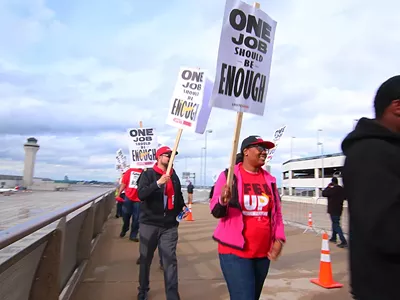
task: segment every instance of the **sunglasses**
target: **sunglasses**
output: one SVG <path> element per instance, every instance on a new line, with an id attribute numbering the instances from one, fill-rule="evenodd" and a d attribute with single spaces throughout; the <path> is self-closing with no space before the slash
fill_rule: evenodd
<path id="1" fill-rule="evenodd" d="M 259 145 L 253 145 L 247 148 L 254 148 L 258 150 L 259 152 L 268 151 L 268 150 L 265 146 Z"/>
<path id="2" fill-rule="evenodd" d="M 171 156 L 171 154 L 162 154 L 162 156 L 170 158 Z"/>

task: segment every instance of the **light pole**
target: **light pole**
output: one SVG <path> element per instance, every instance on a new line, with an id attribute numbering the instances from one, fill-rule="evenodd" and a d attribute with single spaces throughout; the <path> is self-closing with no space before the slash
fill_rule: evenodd
<path id="1" fill-rule="evenodd" d="M 206 182 L 207 174 L 206 176 L 207 172 L 206 173 L 207 165 L 207 135 L 208 133 L 212 133 L 212 130 L 210 129 L 205 131 L 205 138 L 204 155 L 204 186 L 206 186 Z"/>
<path id="2" fill-rule="evenodd" d="M 318 129 L 317 134 L 317 149 L 319 145 L 320 147 L 321 145 L 321 169 L 322 177 L 322 190 L 324 187 L 324 153 L 323 142 L 320 142 L 319 137 L 319 132 L 320 132 L 324 131 L 322 129 Z"/>
<path id="3" fill-rule="evenodd" d="M 203 177 L 202 169 L 203 167 L 203 150 L 206 148 L 202 147 L 201 149 L 200 160 L 200 169 L 199 184 L 202 185 Z"/>
<path id="4" fill-rule="evenodd" d="M 290 155 L 290 159 L 292 159 L 293 155 L 293 140 L 297 137 L 293 136 L 291 138 L 291 148 L 290 152 L 291 150 Z"/>

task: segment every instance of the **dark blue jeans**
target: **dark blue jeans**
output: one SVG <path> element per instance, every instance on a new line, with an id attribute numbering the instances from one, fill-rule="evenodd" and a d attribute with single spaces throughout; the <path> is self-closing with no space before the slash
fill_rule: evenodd
<path id="1" fill-rule="evenodd" d="M 131 239 L 136 238 L 137 238 L 139 229 L 139 222 L 140 206 L 140 202 L 135 202 L 130 200 L 129 198 L 125 197 L 122 210 L 123 214 L 123 221 L 122 232 L 126 233 L 129 230 L 130 220 L 132 217 L 131 228 L 130 237 Z"/>
<path id="2" fill-rule="evenodd" d="M 123 202 L 117 201 L 116 206 L 116 216 L 121 217 L 123 216 L 122 210 L 123 204 Z"/>
<path id="3" fill-rule="evenodd" d="M 230 254 L 219 254 L 221 269 L 229 290 L 230 300 L 259 300 L 265 280 L 269 270 L 270 262 L 269 258 L 263 258 L 249 259 L 243 258 Z"/>
<path id="4" fill-rule="evenodd" d="M 340 225 L 340 216 L 335 216 L 331 215 L 332 227 L 332 235 L 331 240 L 336 241 L 337 237 L 338 234 L 342 243 L 347 243 Z"/>

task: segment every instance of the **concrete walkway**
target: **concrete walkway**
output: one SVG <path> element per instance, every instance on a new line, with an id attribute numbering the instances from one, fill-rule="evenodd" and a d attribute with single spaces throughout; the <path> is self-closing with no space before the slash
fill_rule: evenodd
<path id="1" fill-rule="evenodd" d="M 262 300 L 271 299 L 287 300 L 324 299 L 351 299 L 348 290 L 347 251 L 331 245 L 331 256 L 334 279 L 344 285 L 342 289 L 327 290 L 310 283 L 310 279 L 318 277 L 321 243 L 321 236 L 317 236 L 313 233 L 302 234 L 303 230 L 292 227 L 285 227 L 288 240 L 280 260 L 271 264 L 271 268 L 264 287 Z M 221 273 L 217 256 L 217 244 L 211 239 L 212 233 L 217 221 L 209 213 L 208 205 L 198 204 L 193 205 L 194 222 L 183 222 L 179 230 L 180 234 L 178 246 L 179 284 L 181 299 L 186 300 L 205 300 L 230 299 Z M 91 259 L 83 279 L 72 300 L 136 300 L 138 282 L 138 267 L 135 263 L 138 256 L 138 243 L 119 238 L 119 234 L 121 227 L 122 219 L 110 219 Z M 156 300 L 165 299 L 164 290 L 163 274 L 158 267 L 158 254 L 156 250 L 152 267 L 149 299 Z"/>

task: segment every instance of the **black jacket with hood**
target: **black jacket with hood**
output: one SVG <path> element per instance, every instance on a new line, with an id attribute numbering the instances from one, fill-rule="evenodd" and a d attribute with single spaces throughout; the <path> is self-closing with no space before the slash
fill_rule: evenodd
<path id="1" fill-rule="evenodd" d="M 176 220 L 176 216 L 181 212 L 185 204 L 181 188 L 181 184 L 179 178 L 173 169 L 173 171 L 171 178 L 174 189 L 174 208 L 171 210 L 164 208 L 164 189 L 165 185 L 158 187 L 157 182 L 161 177 L 154 169 L 150 168 L 144 171 L 143 171 L 138 180 L 138 196 L 141 201 L 139 222 L 141 223 L 168 228 L 175 226 L 179 224 Z"/>
<path id="2" fill-rule="evenodd" d="M 400 277 L 400 134 L 390 131 L 373 119 L 361 118 L 354 131 L 347 136 L 342 143 L 342 149 L 346 158 L 343 170 L 343 179 L 346 196 L 349 207 L 349 242 L 351 279 L 352 293 L 359 299 L 389 300 L 400 299 L 398 286 Z"/>

